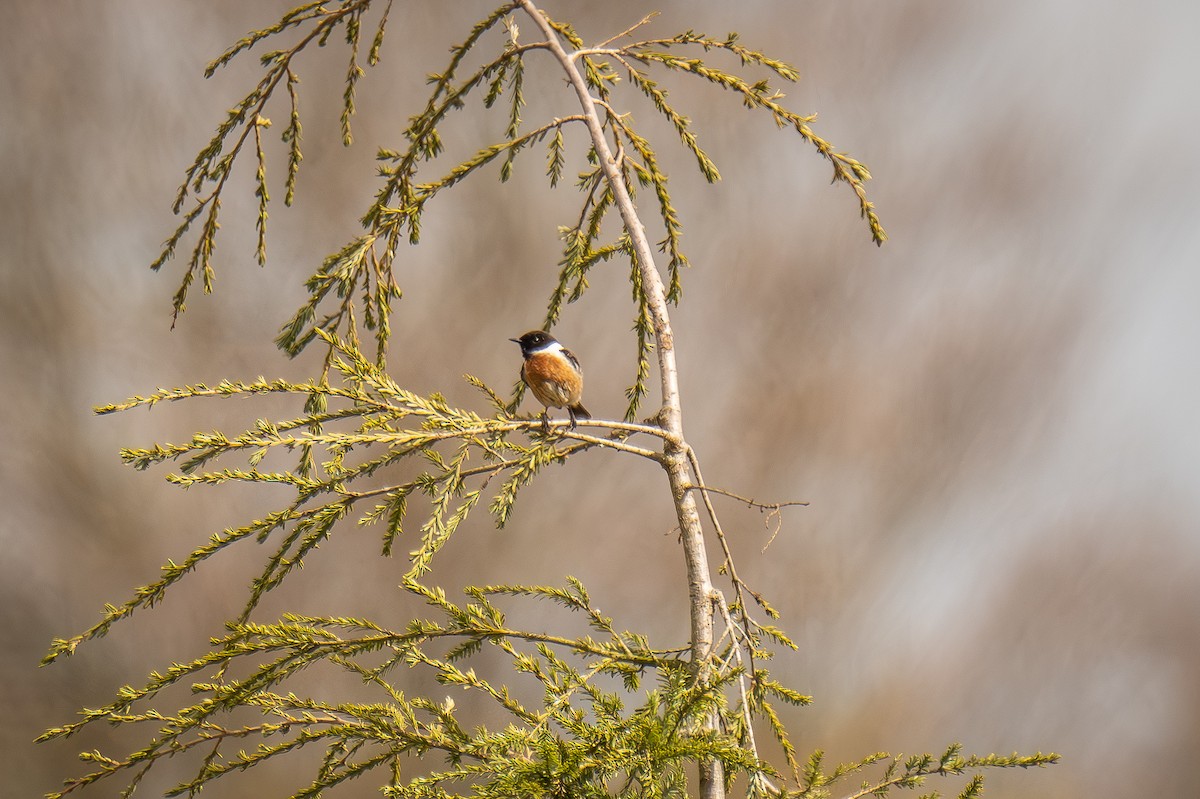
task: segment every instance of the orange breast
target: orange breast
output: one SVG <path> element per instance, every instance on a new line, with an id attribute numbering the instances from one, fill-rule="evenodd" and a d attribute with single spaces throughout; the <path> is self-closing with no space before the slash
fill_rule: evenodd
<path id="1" fill-rule="evenodd" d="M 537 399 L 545 406 L 561 408 L 579 403 L 582 392 L 582 378 L 561 355 L 536 352 L 525 360 L 522 370 L 522 377 Z"/>

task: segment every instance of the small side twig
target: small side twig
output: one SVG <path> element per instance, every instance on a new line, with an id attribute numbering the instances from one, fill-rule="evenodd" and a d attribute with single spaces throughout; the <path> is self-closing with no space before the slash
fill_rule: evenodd
<path id="1" fill-rule="evenodd" d="M 738 668 L 743 668 L 737 679 L 740 697 L 741 713 L 746 732 L 748 748 L 757 760 L 759 756 L 753 727 L 752 716 L 746 681 L 742 651 L 743 644 L 738 641 L 737 627 L 732 620 L 727 601 L 719 590 L 713 590 L 713 601 L 721 615 L 727 631 L 730 635 L 732 655 Z M 759 771 L 752 776 L 753 780 L 760 781 L 767 790 L 779 796 L 783 792 Z M 753 670 L 753 650 L 747 645 L 747 656 L 750 660 Z"/>
<path id="2" fill-rule="evenodd" d="M 749 507 L 765 511 L 776 512 L 786 507 L 799 506 L 807 506 L 811 503 L 804 501 L 789 501 L 774 503 L 765 503 L 738 494 L 728 490 L 706 485 L 691 485 L 688 490 L 695 490 L 723 495 L 744 503 Z"/>

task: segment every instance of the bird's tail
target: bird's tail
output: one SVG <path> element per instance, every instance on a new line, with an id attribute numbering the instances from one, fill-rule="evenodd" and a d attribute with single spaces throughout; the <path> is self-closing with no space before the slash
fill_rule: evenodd
<path id="1" fill-rule="evenodd" d="M 572 418 L 587 419 L 593 418 L 589 411 L 580 403 L 576 403 L 576 404 L 568 408 Z"/>

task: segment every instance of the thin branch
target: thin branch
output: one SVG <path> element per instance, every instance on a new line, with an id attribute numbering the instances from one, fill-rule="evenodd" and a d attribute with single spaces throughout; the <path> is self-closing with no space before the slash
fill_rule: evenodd
<path id="1" fill-rule="evenodd" d="M 747 677 L 744 671 L 737 676 L 740 699 L 741 713 L 750 750 L 756 759 L 760 759 L 754 733 L 751 707 L 746 684 Z M 737 640 L 736 627 L 732 620 L 726 600 L 720 591 L 714 591 L 714 601 L 722 616 L 726 628 L 731 634 L 731 649 L 738 668 L 743 667 L 742 646 Z M 751 776 L 751 780 L 761 780 L 767 789 L 776 794 L 782 793 L 764 774 L 758 772 Z M 751 671 L 753 675 L 753 651 L 748 646 L 747 653 L 751 663 Z"/>
<path id="2" fill-rule="evenodd" d="M 625 30 L 605 40 L 597 45 L 597 48 L 603 48 L 615 41 L 629 35 L 639 28 L 646 25 L 661 13 L 656 11 L 648 14 L 639 21 Z M 587 50 L 576 51 L 576 55 L 588 53 Z"/>
<path id="3" fill-rule="evenodd" d="M 748 628 L 752 623 L 749 617 L 743 591 L 745 584 L 738 575 L 736 569 L 727 538 L 720 524 L 718 516 L 709 496 L 709 490 L 701 488 L 700 492 L 705 506 L 725 558 L 722 570 L 727 570 L 734 589 L 743 624 Z M 702 486 L 704 482 L 698 458 L 689 446 L 688 455 L 694 474 Z M 750 652 L 751 670 L 755 668 L 753 653 Z M 719 595 L 714 587 L 714 594 Z"/>
<path id="4" fill-rule="evenodd" d="M 723 495 L 742 502 L 753 508 L 766 511 L 776 511 L 786 507 L 799 506 L 807 506 L 811 503 L 805 501 L 790 501 L 775 503 L 762 503 L 727 490 L 715 487 L 703 485 L 691 485 L 688 489 Z"/>

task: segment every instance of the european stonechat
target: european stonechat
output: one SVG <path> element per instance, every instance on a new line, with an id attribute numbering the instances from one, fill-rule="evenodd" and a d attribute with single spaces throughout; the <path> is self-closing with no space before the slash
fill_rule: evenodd
<path id="1" fill-rule="evenodd" d="M 521 378 L 530 389 L 537 400 L 545 406 L 543 413 L 543 425 L 548 427 L 548 409 L 552 407 L 568 409 L 571 429 L 575 428 L 577 419 L 590 419 L 591 415 L 581 403 L 583 380 L 582 370 L 578 359 L 549 334 L 540 330 L 534 330 L 512 340 L 520 346 L 524 360 L 521 370 Z"/>

